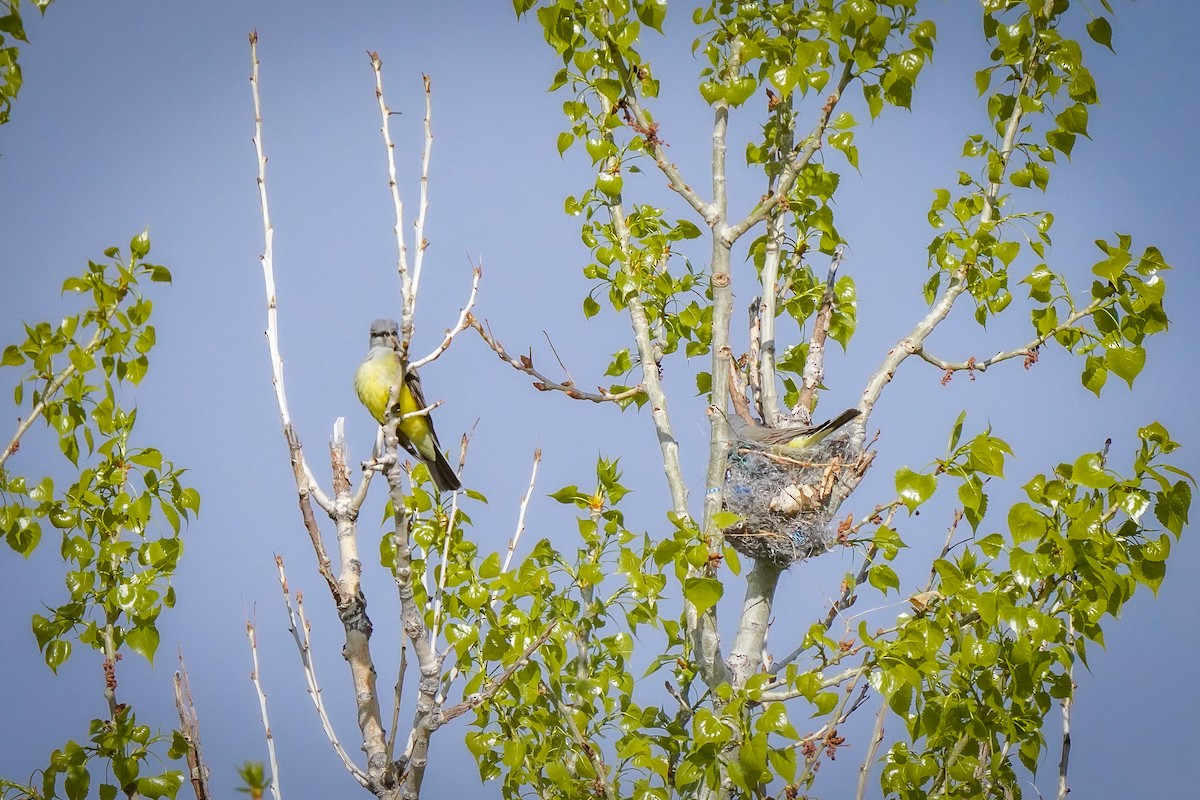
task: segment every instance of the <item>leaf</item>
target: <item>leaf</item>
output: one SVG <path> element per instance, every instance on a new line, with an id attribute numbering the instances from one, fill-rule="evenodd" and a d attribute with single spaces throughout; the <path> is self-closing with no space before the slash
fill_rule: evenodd
<path id="1" fill-rule="evenodd" d="M 667 10 L 667 0 L 643 0 L 643 2 L 635 4 L 639 21 L 662 34 L 662 26 Z"/>
<path id="2" fill-rule="evenodd" d="M 870 570 L 868 574 L 868 583 L 886 595 L 889 588 L 898 590 L 900 586 L 899 578 L 895 571 L 889 566 L 885 564 L 876 564 Z"/>
<path id="3" fill-rule="evenodd" d="M 896 488 L 900 498 L 911 512 L 933 495 L 937 487 L 937 481 L 934 476 L 918 474 L 905 466 L 896 472 L 895 482 Z"/>
<path id="4" fill-rule="evenodd" d="M 150 252 L 150 241 L 148 229 L 135 236 L 130 243 L 130 249 L 132 257 L 137 260 L 144 258 Z"/>
<path id="5" fill-rule="evenodd" d="M 947 449 L 947 453 L 950 454 L 956 449 L 960 440 L 967 411 L 963 410 L 957 418 L 953 427 Z"/>
<path id="6" fill-rule="evenodd" d="M 697 614 L 703 614 L 714 606 L 723 597 L 723 584 L 717 579 L 709 577 L 691 577 L 684 580 L 684 597 L 695 607 Z"/>
<path id="7" fill-rule="evenodd" d="M 1086 357 L 1084 369 L 1081 374 L 1081 381 L 1084 386 L 1099 397 L 1102 389 L 1106 382 L 1108 371 L 1104 358 L 1090 355 Z"/>
<path id="8" fill-rule="evenodd" d="M 155 626 L 151 623 L 144 623 L 134 628 L 127 633 L 125 641 L 131 649 L 144 657 L 152 664 L 159 642 L 159 634 Z"/>
<path id="9" fill-rule="evenodd" d="M 1090 37 L 1096 42 L 1106 47 L 1114 52 L 1111 42 L 1112 38 L 1112 29 L 1111 25 L 1105 17 L 1097 17 L 1086 25 L 1086 29 Z"/>
<path id="10" fill-rule="evenodd" d="M 1134 380 L 1144 367 L 1146 356 L 1144 348 L 1137 346 L 1129 347 L 1110 347 L 1105 350 L 1105 361 L 1108 369 L 1126 381 L 1131 388 Z"/>
<path id="11" fill-rule="evenodd" d="M 0 356 L 0 366 L 19 366 L 23 364 L 25 359 L 20 350 L 16 345 L 10 345 L 5 347 L 2 358 Z"/>
<path id="12" fill-rule="evenodd" d="M 1181 480 L 1172 485 L 1168 491 L 1156 493 L 1155 516 L 1165 527 L 1177 537 L 1181 535 L 1183 527 L 1187 525 L 1192 497 L 1191 488 L 1185 481 Z"/>
<path id="13" fill-rule="evenodd" d="M 1103 489 L 1111 487 L 1116 481 L 1113 477 L 1104 470 L 1100 453 L 1088 453 L 1079 457 L 1072 466 L 1071 481 L 1085 487 L 1095 489 Z"/>
<path id="14" fill-rule="evenodd" d="M 558 153 L 562 156 L 573 143 L 575 138 L 571 132 L 560 132 L 557 138 L 557 147 Z"/>
<path id="15" fill-rule="evenodd" d="M 564 504 L 572 504 L 579 500 L 586 498 L 586 495 L 580 491 L 576 485 L 569 485 L 548 496 Z"/>

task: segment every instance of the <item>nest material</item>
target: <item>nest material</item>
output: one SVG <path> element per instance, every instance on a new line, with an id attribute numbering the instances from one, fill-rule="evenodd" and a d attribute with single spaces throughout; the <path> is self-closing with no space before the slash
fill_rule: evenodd
<path id="1" fill-rule="evenodd" d="M 828 550 L 834 538 L 829 526 L 834 510 L 829 508 L 829 501 L 837 484 L 846 482 L 858 469 L 861 449 L 854 446 L 849 430 L 842 429 L 815 446 L 800 451 L 737 442 L 729 451 L 722 495 L 725 509 L 738 515 L 742 519 L 722 532 L 730 544 L 743 555 L 783 567 Z"/>

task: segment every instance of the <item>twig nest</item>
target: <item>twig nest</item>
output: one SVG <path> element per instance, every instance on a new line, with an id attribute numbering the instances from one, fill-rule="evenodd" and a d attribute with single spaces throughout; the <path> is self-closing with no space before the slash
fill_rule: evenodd
<path id="1" fill-rule="evenodd" d="M 833 539 L 829 524 L 836 509 L 830 509 L 830 499 L 839 483 L 846 483 L 860 468 L 861 450 L 853 445 L 850 431 L 842 429 L 816 445 L 798 451 L 782 446 L 767 447 L 743 442 L 736 442 L 727 455 L 727 468 L 722 493 L 725 510 L 736 514 L 742 519 L 722 532 L 734 549 L 747 556 L 783 567 L 827 551 Z"/>

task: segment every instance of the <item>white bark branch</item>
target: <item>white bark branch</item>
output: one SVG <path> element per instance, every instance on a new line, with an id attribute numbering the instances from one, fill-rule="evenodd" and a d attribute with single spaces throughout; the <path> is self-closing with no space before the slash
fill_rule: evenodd
<path id="1" fill-rule="evenodd" d="M 267 705 L 267 699 L 259 678 L 259 664 L 257 650 L 256 631 L 254 623 L 247 619 L 246 624 L 246 630 L 252 658 L 253 669 L 250 675 L 251 680 L 254 685 L 260 708 L 260 716 L 264 729 L 270 771 L 271 789 L 274 800 L 281 800 L 281 792 L 279 786 L 279 771 L 273 736 L 270 726 Z"/>

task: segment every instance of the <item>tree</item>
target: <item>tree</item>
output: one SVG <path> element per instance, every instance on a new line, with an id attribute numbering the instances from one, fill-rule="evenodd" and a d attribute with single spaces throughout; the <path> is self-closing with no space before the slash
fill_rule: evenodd
<path id="1" fill-rule="evenodd" d="M 630 320 L 634 342 L 613 355 L 609 373 L 620 382 L 596 393 L 550 377 L 529 357 L 512 357 L 486 325 L 464 314 L 446 341 L 472 327 L 499 356 L 534 378 L 538 389 L 649 412 L 670 489 L 670 533 L 635 534 L 617 462 L 598 462 L 595 488 L 564 487 L 554 497 L 579 511 L 580 547 L 571 553 L 541 541 L 517 564 L 478 552 L 463 498 L 439 498 L 423 488 L 421 466 L 407 488 L 395 446 L 352 487 L 348 459 L 335 447 L 335 483 L 323 498 L 283 402 L 280 406 L 305 518 L 343 626 L 369 762 L 350 772 L 380 795 L 418 792 L 428 737 L 449 716 L 473 712 L 475 728 L 467 738 L 485 777 L 500 777 L 508 793 L 622 796 L 795 794 L 815 785 L 817 766 L 840 751 L 848 723 L 871 712 L 899 741 L 857 740 L 868 766 L 881 757 L 883 787 L 894 795 L 1005 794 L 1046 748 L 1043 724 L 1054 699 L 1070 699 L 1072 667 L 1139 583 L 1158 587 L 1169 540 L 1185 523 L 1191 489 L 1161 458 L 1176 447 L 1162 426 L 1146 424 L 1128 469 L 1106 447 L 1044 471 L 1006 515 L 994 510 L 1011 447 L 971 416 L 953 424 L 946 455 L 928 468 L 900 470 L 887 496 L 869 495 L 870 420 L 896 371 L 917 369 L 916 354 L 945 372 L 986 379 L 1019 356 L 1032 368 L 1045 348 L 1082 356 L 1083 383 L 1099 394 L 1110 371 L 1132 384 L 1145 357 L 1144 338 L 1163 329 L 1161 256 L 1120 236 L 1105 244 L 1091 293 L 1068 293 L 1068 269 L 1051 269 L 1048 214 L 1013 211 L 1024 190 L 1044 188 L 1055 158 L 1071 151 L 1096 98 L 1078 46 L 1061 34 L 1076 17 L 1064 4 L 984 6 L 995 66 L 980 78 L 990 127 L 970 140 L 962 187 L 936 194 L 928 292 L 931 310 L 861 391 L 858 422 L 819 448 L 796 455 L 738 445 L 726 423 L 753 409 L 770 424 L 810 417 L 826 384 L 828 336 L 845 346 L 857 325 L 853 263 L 843 267 L 834 213 L 840 158 L 856 163 L 854 119 L 844 109 L 862 88 L 863 117 L 906 106 L 937 36 L 906 4 L 818 4 L 795 11 L 722 3 L 698 14 L 700 52 L 711 66 L 700 88 L 714 121 L 712 197 L 667 155 L 686 134 L 681 123 L 655 115 L 656 73 L 640 53 L 664 22 L 665 4 L 564 4 L 538 6 L 537 18 L 564 67 L 554 84 L 568 90 L 560 152 L 586 151 L 596 168 L 595 182 L 567 204 L 593 257 L 584 274 L 597 283 L 583 306 L 590 317 L 612 308 Z M 392 512 L 380 555 L 396 575 L 422 684 L 409 748 L 385 727 L 391 698 L 374 689 L 369 621 L 355 570 L 369 568 L 351 504 L 376 470 L 388 479 Z M 1024 302 L 1010 294 L 1010 276 L 1025 277 L 1034 331 L 1003 344 L 1000 359 L 954 361 L 924 349 L 954 305 L 973 304 L 978 318 L 998 329 Z M 833 608 L 783 616 L 772 607 L 794 556 L 819 559 L 829 546 L 861 553 Z M 693 385 L 715 402 L 702 514 L 688 502 L 687 487 L 694 464 L 671 413 Z M 959 502 L 944 552 L 930 565 L 902 565 L 906 518 L 944 498 L 950 486 Z M 731 182 L 728 123 L 759 109 L 764 135 L 746 149 L 763 199 L 745 209 L 723 199 Z M 757 284 L 753 326 L 744 338 L 733 321 L 733 290 Z M 877 591 L 900 606 L 848 625 L 857 596 Z M 335 516 L 340 553 L 332 572 L 312 503 Z M 750 517 L 764 504 L 786 507 L 783 536 Z M 414 284 L 425 242 L 418 228 L 409 265 L 400 239 L 401 276 Z M 660 172 L 678 197 L 654 193 L 641 176 Z M 680 386 L 686 355 L 707 359 L 707 367 Z M 1109 24 L 1098 16 L 1086 29 L 1104 45 Z M 302 655 L 309 647 L 298 609 L 295 628 Z M 762 493 L 769 494 L 731 514 L 738 497 Z M 654 680 L 634 681 L 649 663 Z M 734 595 L 746 582 L 741 614 Z"/>
<path id="2" fill-rule="evenodd" d="M 32 618 L 32 627 L 47 667 L 56 672 L 70 658 L 77 643 L 99 654 L 105 679 L 102 690 L 108 717 L 90 720 L 84 745 L 71 738 L 52 753 L 38 780 L 0 780 L 1 796 L 83 798 L 95 784 L 101 796 L 174 796 L 182 780 L 178 770 L 155 772 L 162 738 L 138 720 L 128 696 L 118 691 L 121 659 L 130 652 L 152 662 L 159 646 L 158 617 L 176 602 L 171 581 L 183 553 L 182 526 L 199 508 L 199 494 L 182 481 L 183 474 L 157 448 L 135 445 L 136 408 L 131 408 L 124 395 L 146 375 L 156 330 L 149 322 L 154 304 L 140 290 L 138 281 L 171 282 L 167 268 L 146 261 L 151 239 L 144 232 L 131 240 L 127 260 L 115 246 L 105 250 L 105 261 L 89 263 L 82 275 L 65 280 L 62 291 L 86 298 L 88 307 L 53 324 L 26 325 L 26 340 L 5 347 L 0 366 L 25 370 L 14 386 L 14 405 L 27 410 L 0 454 L 0 529 L 9 548 L 29 559 L 41 542 L 44 524 L 60 532 L 68 600 Z M 52 429 L 72 480 L 64 489 L 57 488 L 53 475 L 25 475 L 8 464 L 32 426 L 40 422 Z M 172 759 L 187 753 L 186 739 L 175 733 L 169 752 Z"/>

